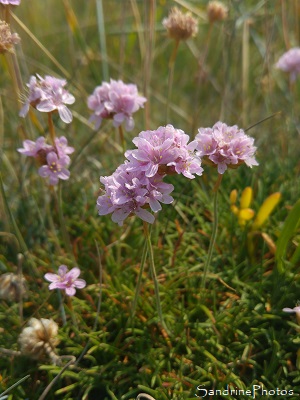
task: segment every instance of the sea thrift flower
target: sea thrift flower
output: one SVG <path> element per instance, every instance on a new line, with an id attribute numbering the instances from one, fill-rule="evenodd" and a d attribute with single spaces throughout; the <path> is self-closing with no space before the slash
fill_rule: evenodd
<path id="1" fill-rule="evenodd" d="M 251 167 L 258 164 L 254 157 L 256 148 L 253 144 L 255 140 L 244 133 L 244 131 L 236 126 L 228 126 L 224 123 L 218 122 L 211 128 L 200 128 L 195 138 L 197 155 L 204 158 L 209 164 L 217 166 L 219 174 L 223 174 L 227 168 L 234 168 L 244 163 L 248 166 Z"/>
<path id="2" fill-rule="evenodd" d="M 36 141 L 36 142 L 29 140 L 25 140 L 22 145 L 25 147 L 17 149 L 18 152 L 27 156 L 31 156 L 37 158 L 38 158 L 39 154 L 42 153 L 48 154 L 47 153 L 53 150 L 53 146 L 46 144 L 45 140 L 47 140 L 43 137 L 39 137 Z"/>
<path id="3" fill-rule="evenodd" d="M 144 103 L 146 102 L 146 98 L 138 95 L 137 85 L 131 84 L 125 84 L 120 80 L 116 81 L 111 78 L 110 83 L 105 82 L 100 86 L 96 87 L 92 95 L 88 97 L 88 107 L 95 113 L 90 117 L 90 121 L 95 124 L 95 129 L 99 128 L 103 119 L 113 119 L 114 126 L 119 127 L 124 121 L 126 130 L 129 131 L 134 128 L 134 121 L 132 116 L 139 108 L 143 108 Z"/>
<path id="4" fill-rule="evenodd" d="M 65 104 L 72 104 L 75 102 L 75 98 L 64 88 L 67 82 L 63 79 L 59 79 L 51 76 L 46 76 L 43 78 L 37 74 L 37 79 L 35 76 L 31 76 L 27 86 L 29 89 L 29 94 L 25 104 L 19 114 L 21 117 L 25 117 L 29 110 L 30 105 L 34 107 L 39 111 L 48 113 L 57 110 L 61 119 L 66 123 L 70 123 L 73 117 L 71 111 L 67 108 Z"/>
<path id="5" fill-rule="evenodd" d="M 281 56 L 276 64 L 276 68 L 281 69 L 282 71 L 290 73 L 290 81 L 293 82 L 296 80 L 297 76 L 300 72 L 300 48 L 292 48 L 286 52 Z"/>
<path id="6" fill-rule="evenodd" d="M 163 26 L 167 29 L 169 36 L 177 41 L 186 40 L 196 35 L 198 31 L 197 23 L 198 24 L 197 19 L 193 18 L 190 12 L 185 14 L 180 11 L 176 6 L 170 10 L 169 16 L 162 21 Z"/>
<path id="7" fill-rule="evenodd" d="M 59 358 L 54 352 L 55 348 L 59 342 L 57 337 L 58 331 L 58 325 L 51 319 L 41 319 L 31 318 L 28 323 L 28 326 L 24 328 L 22 332 L 19 336 L 19 342 L 22 354 L 27 355 L 35 359 L 40 359 L 46 354 L 48 355 L 54 364 L 58 364 Z"/>
<path id="8" fill-rule="evenodd" d="M 226 19 L 228 14 L 228 10 L 226 6 L 222 3 L 218 1 L 210 1 L 207 6 L 207 12 L 208 18 L 210 23 L 213 23 L 217 21 L 221 21 Z"/>
<path id="9" fill-rule="evenodd" d="M 100 182 L 104 184 L 105 188 L 105 194 L 97 198 L 97 208 L 100 215 L 106 215 L 112 213 L 112 220 L 122 226 L 125 219 L 131 215 L 136 215 L 143 220 L 150 223 L 154 222 L 154 216 L 144 208 L 150 207 L 153 212 L 157 212 L 162 209 L 160 203 L 169 204 L 174 200 L 170 195 L 174 188 L 173 185 L 162 182 L 162 176 L 158 175 L 150 177 L 146 177 L 144 171 L 132 169 L 130 161 L 118 167 L 116 171 L 110 176 L 100 178 Z"/>
<path id="10" fill-rule="evenodd" d="M 0 21 L 0 54 L 2 54 L 6 52 L 13 52 L 14 46 L 16 44 L 20 42 L 20 38 L 18 34 L 14 33 L 12 34 L 10 30 L 10 26 L 4 21 Z"/>
<path id="11" fill-rule="evenodd" d="M 0 298 L 3 299 L 16 302 L 20 300 L 24 295 L 26 292 L 27 287 L 26 286 L 26 281 L 23 275 L 16 274 L 12 273 L 5 273 L 1 275 L 0 276 Z"/>
<path id="12" fill-rule="evenodd" d="M 58 183 L 59 179 L 65 180 L 69 179 L 70 173 L 70 171 L 65 168 L 68 164 L 68 160 L 65 158 L 58 158 L 57 154 L 55 152 L 51 152 L 46 155 L 47 164 L 39 168 L 39 175 L 44 178 L 49 177 L 49 181 L 50 185 L 55 185 Z"/>
<path id="13" fill-rule="evenodd" d="M 39 137 L 36 141 L 26 140 L 23 143 L 23 148 L 19 148 L 17 151 L 24 155 L 34 157 L 41 166 L 39 169 L 39 175 L 44 178 L 49 177 L 49 181 L 50 185 L 56 185 L 60 179 L 65 180 L 69 179 L 70 173 L 67 169 L 70 163 L 70 159 L 69 154 L 74 153 L 74 148 L 69 146 L 66 138 L 63 136 L 59 138 L 55 138 L 55 145 L 53 146 L 46 143 L 44 137 Z"/>
<path id="14" fill-rule="evenodd" d="M 164 127 L 160 127 L 154 131 L 142 131 L 139 136 L 133 139 L 133 143 L 137 146 L 137 150 L 129 150 L 124 154 L 130 161 L 130 168 L 133 170 L 140 170 L 145 172 L 146 177 L 151 177 L 158 173 L 163 174 L 173 173 L 182 174 L 190 179 L 194 178 L 193 174 L 202 175 L 203 170 L 201 166 L 201 159 L 195 156 L 194 151 L 197 144 L 194 142 L 188 144 L 189 136 L 179 129 L 175 129 L 171 124 Z"/>
<path id="15" fill-rule="evenodd" d="M 12 5 L 19 5 L 21 1 L 22 0 L 0 0 L 0 4 L 7 5 L 11 4 Z"/>
<path id="16" fill-rule="evenodd" d="M 79 268 L 75 267 L 68 271 L 68 269 L 65 265 L 61 265 L 58 270 L 58 274 L 48 273 L 45 274 L 44 278 L 51 283 L 49 286 L 49 290 L 58 289 L 64 290 L 68 296 L 74 296 L 76 292 L 76 288 L 80 289 L 86 287 L 86 281 L 82 279 L 78 279 L 81 272 Z"/>

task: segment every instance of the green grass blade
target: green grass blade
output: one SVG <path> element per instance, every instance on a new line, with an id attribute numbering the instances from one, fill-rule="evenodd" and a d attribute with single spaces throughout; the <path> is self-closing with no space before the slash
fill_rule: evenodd
<path id="1" fill-rule="evenodd" d="M 286 219 L 281 233 L 277 243 L 276 256 L 278 272 L 282 273 L 284 268 L 284 260 L 286 253 L 288 244 L 290 240 L 298 226 L 300 221 L 300 198 L 294 206 L 290 212 Z"/>

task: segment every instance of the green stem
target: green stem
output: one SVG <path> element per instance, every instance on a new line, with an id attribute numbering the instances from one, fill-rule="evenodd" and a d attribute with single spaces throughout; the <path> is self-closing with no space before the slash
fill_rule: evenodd
<path id="1" fill-rule="evenodd" d="M 48 122 L 50 137 L 53 145 L 55 146 L 55 136 L 56 138 L 54 126 L 52 118 L 52 112 L 49 112 L 48 115 Z"/>
<path id="2" fill-rule="evenodd" d="M 61 294 L 61 290 L 59 289 L 57 289 L 57 292 L 59 300 L 59 306 L 61 314 L 63 325 L 64 326 L 66 326 L 67 322 L 66 314 L 65 312 L 63 299 Z"/>
<path id="3" fill-rule="evenodd" d="M 137 302 L 140 291 L 142 278 L 143 273 L 146 259 L 147 255 L 147 243 L 145 242 L 143 249 L 141 261 L 140 269 L 134 297 L 132 305 L 131 312 L 130 321 L 132 325 L 133 320 L 136 310 Z"/>
<path id="4" fill-rule="evenodd" d="M 74 310 L 71 297 L 70 296 L 66 296 L 67 298 L 67 304 L 70 311 L 71 316 L 72 320 L 74 326 L 78 329 L 78 326 Z"/>
<path id="5" fill-rule="evenodd" d="M 120 140 L 123 152 L 124 154 L 125 152 L 125 142 L 123 130 L 122 126 L 120 125 L 118 128 L 119 132 Z"/>
<path id="6" fill-rule="evenodd" d="M 72 247 L 69 235 L 66 228 L 66 222 L 63 214 L 62 203 L 62 189 L 61 182 L 59 182 L 58 193 L 58 197 L 54 191 L 57 203 L 59 216 L 60 229 L 61 227 L 62 234 L 66 248 L 69 253 L 73 259 L 73 260 L 76 265 L 76 261 L 72 250 Z"/>
<path id="7" fill-rule="evenodd" d="M 219 175 L 219 178 L 216 185 L 214 190 L 213 205 L 213 222 L 212 233 L 209 246 L 208 253 L 205 265 L 204 266 L 204 273 L 203 275 L 201 287 L 204 288 L 205 286 L 207 273 L 211 262 L 214 247 L 216 239 L 218 222 L 218 212 L 217 208 L 218 190 L 222 177 L 222 175 Z"/>
<path id="8" fill-rule="evenodd" d="M 144 224 L 144 231 L 148 248 L 150 265 L 151 272 L 154 284 L 155 297 L 156 301 L 157 310 L 161 326 L 168 334 L 169 332 L 164 321 L 162 312 L 160 299 L 158 282 L 155 267 L 154 259 L 153 250 L 151 242 L 151 238 L 149 232 L 148 225 L 145 221 Z"/>
<path id="9" fill-rule="evenodd" d="M 174 75 L 174 71 L 175 61 L 179 45 L 180 41 L 176 39 L 175 44 L 175 45 L 169 61 L 169 65 L 168 84 L 168 93 L 167 97 L 166 116 L 166 123 L 169 123 L 170 105 L 172 89 Z"/>

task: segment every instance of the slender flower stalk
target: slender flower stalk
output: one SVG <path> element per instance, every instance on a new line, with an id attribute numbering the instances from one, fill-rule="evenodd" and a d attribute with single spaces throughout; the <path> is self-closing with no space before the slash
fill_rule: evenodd
<path id="1" fill-rule="evenodd" d="M 166 111 L 166 120 L 167 124 L 169 122 L 170 104 L 172 90 L 174 77 L 174 73 L 175 61 L 179 45 L 180 41 L 176 39 L 174 48 L 169 61 L 168 83 L 168 93 Z"/>
<path id="2" fill-rule="evenodd" d="M 120 140 L 122 147 L 123 152 L 124 154 L 126 149 L 124 135 L 122 126 L 121 124 L 118 128 Z"/>
<path id="3" fill-rule="evenodd" d="M 147 243 L 145 242 L 142 253 L 140 268 L 134 297 L 131 309 L 131 314 L 130 318 L 131 324 L 132 325 L 133 320 L 136 310 L 137 302 L 141 287 L 142 277 L 144 271 L 145 263 L 147 256 Z"/>
<path id="4" fill-rule="evenodd" d="M 143 222 L 144 232 L 147 244 L 149 256 L 150 266 L 152 278 L 153 278 L 155 295 L 157 310 L 161 326 L 167 333 L 169 332 L 167 327 L 164 321 L 162 311 L 160 299 L 159 289 L 155 266 L 153 250 L 152 246 L 151 239 L 148 227 L 148 225 L 145 221 Z"/>
<path id="5" fill-rule="evenodd" d="M 56 137 L 55 130 L 52 118 L 52 112 L 48 112 L 48 122 L 49 132 L 52 144 L 55 145 L 55 139 Z"/>
<path id="6" fill-rule="evenodd" d="M 58 192 L 58 196 L 55 196 L 57 202 L 59 217 L 59 221 L 65 245 L 68 252 L 71 256 L 72 257 L 75 264 L 76 264 L 76 262 L 74 254 L 72 248 L 71 240 L 66 227 L 67 227 L 63 212 L 62 203 L 62 186 L 60 183 Z"/>
<path id="7" fill-rule="evenodd" d="M 206 279 L 208 270 L 211 262 L 213 251 L 215 244 L 217 235 L 218 219 L 218 191 L 223 175 L 219 174 L 218 175 L 218 179 L 216 184 L 214 188 L 213 205 L 213 221 L 212 232 L 209 245 L 208 253 L 204 267 L 204 271 L 202 281 L 201 288 L 205 288 Z"/>
<path id="8" fill-rule="evenodd" d="M 168 92 L 166 112 L 166 118 L 168 124 L 169 116 L 170 102 L 172 90 L 174 73 L 174 69 L 175 61 L 180 41 L 184 41 L 196 35 L 198 31 L 197 25 L 198 21 L 189 13 L 184 14 L 176 7 L 171 9 L 168 17 L 161 22 L 167 31 L 169 37 L 175 40 L 175 45 L 169 61 L 168 86 Z"/>

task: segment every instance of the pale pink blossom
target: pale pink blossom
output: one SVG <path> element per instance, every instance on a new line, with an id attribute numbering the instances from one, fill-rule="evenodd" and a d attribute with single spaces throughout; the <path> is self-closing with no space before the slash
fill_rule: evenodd
<path id="1" fill-rule="evenodd" d="M 76 288 L 79 289 L 86 287 L 86 281 L 78 278 L 81 272 L 77 266 L 73 268 L 69 271 L 66 265 L 61 265 L 58 269 L 58 274 L 46 273 L 44 277 L 48 282 L 51 282 L 49 286 L 49 290 L 58 289 L 64 290 L 68 296 L 74 296 L 76 292 Z"/>
<path id="2" fill-rule="evenodd" d="M 290 73 L 290 79 L 292 83 L 296 80 L 297 76 L 300 72 L 300 48 L 296 47 L 297 48 L 292 48 L 286 52 L 281 56 L 276 64 L 276 68 L 281 69 L 282 71 Z"/>

